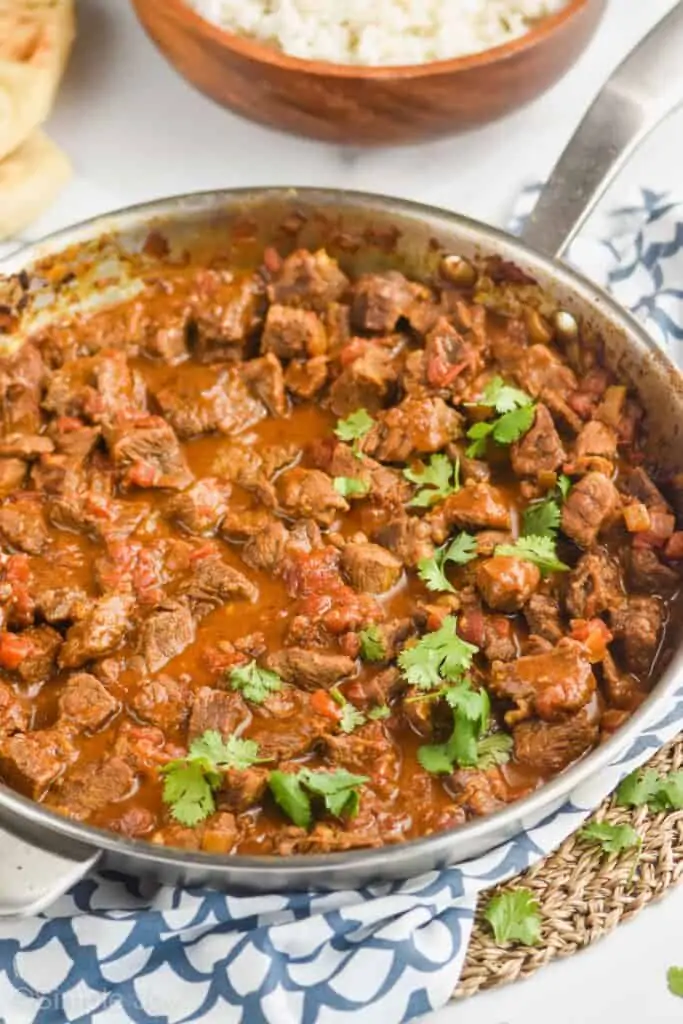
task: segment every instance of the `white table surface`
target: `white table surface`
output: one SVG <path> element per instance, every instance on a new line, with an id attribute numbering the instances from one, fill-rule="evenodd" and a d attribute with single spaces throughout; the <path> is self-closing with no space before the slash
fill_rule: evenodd
<path id="1" fill-rule="evenodd" d="M 386 192 L 451 208 L 502 225 L 520 185 L 547 172 L 603 79 L 640 36 L 673 5 L 674 0 L 610 0 L 607 16 L 596 38 L 569 75 L 534 105 L 496 124 L 452 139 L 398 149 L 366 151 L 290 138 L 238 119 L 193 91 L 162 60 L 137 24 L 126 0 L 80 0 L 80 30 L 76 49 L 48 130 L 73 158 L 77 177 L 54 208 L 26 237 L 32 237 L 69 222 L 111 208 L 168 194 L 219 187 L 270 184 L 335 186 Z M 671 963 L 683 964 L 683 891 L 679 891 L 589 951 L 543 970 L 531 981 L 478 997 L 433 1015 L 428 1024 L 582 1024 L 610 1020 L 631 1024 L 645 1020 L 658 1024 L 683 1020 L 683 1002 L 667 994 L 665 973 Z M 651 140 L 624 175 L 632 182 L 660 189 L 677 185 L 683 154 L 683 118 L 674 118 Z"/>

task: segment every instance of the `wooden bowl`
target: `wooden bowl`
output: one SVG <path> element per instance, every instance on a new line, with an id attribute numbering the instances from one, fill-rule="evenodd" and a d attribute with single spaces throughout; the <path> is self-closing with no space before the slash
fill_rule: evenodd
<path id="1" fill-rule="evenodd" d="M 607 0 L 570 0 L 562 10 L 538 23 L 527 34 L 504 45 L 470 56 L 420 65 L 396 67 L 359 67 L 304 60 L 288 56 L 276 49 L 229 32 L 206 22 L 182 0 L 131 0 L 141 22 L 160 50 L 184 77 L 216 101 L 252 119 L 282 130 L 337 143 L 374 144 L 401 143 L 442 135 L 492 120 L 528 102 L 555 82 L 573 64 L 596 29 Z"/>

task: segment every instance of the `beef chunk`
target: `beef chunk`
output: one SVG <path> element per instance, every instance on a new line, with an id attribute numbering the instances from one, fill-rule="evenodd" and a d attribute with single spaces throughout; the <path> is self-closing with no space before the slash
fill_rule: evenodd
<path id="1" fill-rule="evenodd" d="M 59 665 L 63 668 L 76 668 L 93 659 L 99 658 L 114 651 L 120 646 L 131 627 L 131 617 L 135 601 L 130 597 L 112 593 L 92 602 L 84 616 L 70 627 L 66 634 L 65 642 L 59 653 Z"/>
<path id="2" fill-rule="evenodd" d="M 321 525 L 331 525 L 341 512 L 348 512 L 349 506 L 345 499 L 335 490 L 331 478 L 326 474 L 318 470 L 310 470 L 297 467 L 286 471 L 279 476 L 276 482 L 276 490 L 280 507 L 285 514 L 293 518 L 311 518 Z"/>
<path id="3" fill-rule="evenodd" d="M 227 510 L 227 503 L 231 490 L 230 485 L 215 478 L 206 477 L 197 481 L 186 491 L 170 499 L 165 508 L 166 515 L 177 523 L 190 534 L 205 535 L 217 529 Z"/>
<path id="4" fill-rule="evenodd" d="M 610 460 L 615 459 L 617 452 L 617 434 L 613 428 L 597 420 L 591 420 L 583 427 L 576 440 L 574 450 L 575 458 L 581 458 L 587 456 L 600 456 Z"/>
<path id="5" fill-rule="evenodd" d="M 681 581 L 677 572 L 661 562 L 656 552 L 648 547 L 637 548 L 633 547 L 629 553 L 628 576 L 630 584 L 636 589 L 650 593 L 655 593 L 665 597 L 670 597 L 681 587 Z"/>
<path id="6" fill-rule="evenodd" d="M 288 408 L 283 370 L 279 361 L 272 353 L 260 358 L 243 363 L 242 370 L 243 379 L 256 397 L 267 409 L 272 416 L 285 416 Z"/>
<path id="7" fill-rule="evenodd" d="M 132 416 L 146 412 L 146 391 L 143 379 L 128 366 L 125 353 L 120 350 L 67 362 L 64 367 L 51 375 L 43 402 L 45 409 L 59 416 L 80 417 L 94 423 L 110 423 L 122 415 Z"/>
<path id="8" fill-rule="evenodd" d="M 275 304 L 270 307 L 266 318 L 261 345 L 262 352 L 271 353 L 280 359 L 287 360 L 320 356 L 326 352 L 328 343 L 324 325 L 316 313 L 308 310 Z"/>
<path id="9" fill-rule="evenodd" d="M 356 664 L 353 659 L 343 655 L 325 653 L 318 650 L 310 650 L 298 647 L 289 647 L 271 655 L 268 659 L 268 668 L 278 674 L 285 682 L 294 684 L 303 689 L 312 690 L 320 688 L 328 689 L 356 673 Z"/>
<path id="10" fill-rule="evenodd" d="M 534 422 L 531 428 L 523 438 L 511 446 L 510 454 L 513 471 L 519 476 L 533 476 L 541 472 L 554 472 L 567 458 L 552 418 L 546 406 L 540 403 L 536 409 Z"/>
<path id="11" fill-rule="evenodd" d="M 218 802 L 221 809 L 227 809 L 236 813 L 242 812 L 261 802 L 268 788 L 268 780 L 270 773 L 267 768 L 252 767 L 245 770 L 231 769 L 226 769 L 221 772 L 222 779 L 221 786 L 218 796 Z"/>
<path id="12" fill-rule="evenodd" d="M 42 503 L 38 500 L 29 497 L 7 502 L 0 507 L 0 537 L 4 543 L 13 549 L 35 555 L 41 554 L 48 544 L 49 537 L 44 518 Z"/>
<path id="13" fill-rule="evenodd" d="M 356 680 L 346 688 L 346 697 L 361 704 L 385 705 L 406 691 L 407 685 L 400 671 L 393 665 L 368 678 Z M 410 620 L 394 620 L 380 629 L 386 654 L 385 661 L 396 657 L 403 642 L 414 630 Z"/>
<path id="14" fill-rule="evenodd" d="M 578 388 L 578 381 L 573 371 L 551 348 L 543 344 L 534 344 L 522 352 L 514 373 L 517 384 L 535 398 L 541 396 L 545 397 L 547 392 L 552 392 L 565 399 Z"/>
<path id="15" fill-rule="evenodd" d="M 178 591 L 188 601 L 193 615 L 199 619 L 229 601 L 240 600 L 256 601 L 259 590 L 240 572 L 230 566 L 218 556 L 209 556 L 193 561 L 190 578 L 181 584 Z"/>
<path id="16" fill-rule="evenodd" d="M 41 355 L 36 346 L 26 342 L 15 354 L 0 358 L 0 433 L 9 434 L 17 431 L 34 433 L 39 430 L 41 421 L 39 403 L 41 390 L 45 375 L 45 368 Z"/>
<path id="17" fill-rule="evenodd" d="M 178 436 L 184 440 L 206 433 L 217 431 L 226 434 L 239 434 L 266 416 L 267 410 L 263 403 L 257 398 L 244 380 L 241 367 L 230 367 L 219 372 L 211 368 L 198 366 L 192 367 L 188 365 L 178 379 L 174 379 L 171 385 L 159 389 L 155 396 L 165 418 Z"/>
<path id="18" fill-rule="evenodd" d="M 256 277 L 246 277 L 236 280 L 230 271 L 201 269 L 196 276 L 192 306 L 193 312 L 189 338 L 194 358 L 201 362 L 242 360 L 247 342 L 260 321 L 261 310 L 263 303 L 262 286 Z"/>
<path id="19" fill-rule="evenodd" d="M 568 577 L 566 599 L 567 610 L 572 617 L 580 619 L 591 619 L 605 612 L 619 607 L 624 602 L 624 589 L 618 562 L 609 555 L 606 550 L 599 548 L 584 554 Z"/>
<path id="20" fill-rule="evenodd" d="M 646 690 L 640 686 L 638 680 L 631 674 L 620 671 L 611 653 L 607 650 L 601 664 L 603 689 L 610 706 L 613 708 L 626 710 L 630 712 L 637 708 L 647 695 Z"/>
<path id="21" fill-rule="evenodd" d="M 41 587 L 36 596 L 36 613 L 51 624 L 70 622 L 82 617 L 86 613 L 88 605 L 91 599 L 84 589 L 68 586 L 45 589 Z"/>
<path id="22" fill-rule="evenodd" d="M 367 346 L 361 355 L 343 369 L 332 385 L 330 392 L 330 405 L 333 412 L 340 417 L 345 417 L 361 407 L 373 414 L 377 412 L 386 404 L 392 386 L 398 377 L 395 360 L 390 351 L 377 345 L 372 344 Z"/>
<path id="23" fill-rule="evenodd" d="M 578 546 L 588 548 L 594 544 L 599 533 L 613 518 L 619 506 L 619 497 L 614 485 L 609 478 L 597 472 L 590 472 L 574 485 L 562 509 L 561 528 Z"/>
<path id="24" fill-rule="evenodd" d="M 78 755 L 67 733 L 58 728 L 26 732 L 0 738 L 0 774 L 6 783 L 25 795 L 35 800 L 39 799 L 51 784 Z"/>
<path id="25" fill-rule="evenodd" d="M 138 718 L 167 732 L 180 730 L 186 723 L 190 712 L 190 695 L 187 686 L 164 674 L 157 679 L 143 682 L 130 705 Z"/>
<path id="26" fill-rule="evenodd" d="M 524 615 L 528 625 L 530 633 L 543 639 L 554 645 L 562 638 L 564 631 L 561 623 L 559 602 L 553 596 L 540 594 L 533 594 L 524 608 Z M 579 618 L 588 617 L 580 614 Z"/>
<path id="27" fill-rule="evenodd" d="M 107 443 L 121 483 L 125 487 L 153 487 L 183 489 L 191 482 L 192 477 L 173 429 L 161 417 L 151 416 L 116 427 L 107 433 Z"/>
<path id="28" fill-rule="evenodd" d="M 320 312 L 325 311 L 328 305 L 340 299 L 346 291 L 349 283 L 347 278 L 340 269 L 336 261 L 323 250 L 312 253 L 305 250 L 297 250 L 286 257 L 268 288 L 268 298 L 273 303 L 313 310 Z"/>
<path id="29" fill-rule="evenodd" d="M 59 696 L 59 709 L 61 718 L 73 721 L 81 728 L 89 732 L 97 731 L 119 710 L 118 702 L 95 676 L 82 672 L 71 676 Z"/>
<path id="30" fill-rule="evenodd" d="M 51 523 L 60 529 L 72 532 L 87 534 L 97 540 L 113 541 L 128 537 L 137 527 L 149 512 L 149 506 L 143 503 L 119 502 L 93 492 L 80 494 L 69 494 L 54 498 L 48 505 L 48 517 Z"/>
<path id="31" fill-rule="evenodd" d="M 6 497 L 16 491 L 23 487 L 28 469 L 28 464 L 20 458 L 3 458 L 0 462 L 0 498 Z"/>
<path id="32" fill-rule="evenodd" d="M 93 451 L 98 443 L 102 433 L 101 426 L 87 426 L 78 419 L 67 417 L 61 417 L 51 422 L 49 430 L 54 447 L 59 454 L 82 460 L 86 459 Z"/>
<path id="33" fill-rule="evenodd" d="M 192 612 L 187 602 L 167 600 L 157 606 L 143 622 L 141 626 L 138 647 L 148 671 L 153 673 L 158 671 L 193 642 L 195 638 L 195 624 Z"/>
<path id="34" fill-rule="evenodd" d="M 457 769 L 448 779 L 447 788 L 452 794 L 457 804 L 470 816 L 485 817 L 503 808 L 505 804 L 509 799 L 509 792 L 499 771 L 495 769 L 486 771 L 471 769 Z"/>
<path id="35" fill-rule="evenodd" d="M 189 740 L 202 736 L 207 730 L 216 731 L 225 736 L 239 732 L 247 725 L 250 719 L 250 711 L 245 701 L 239 693 L 222 691 L 208 687 L 200 687 L 195 694 L 190 719 L 188 733 Z"/>
<path id="36" fill-rule="evenodd" d="M 328 360 L 326 356 L 318 356 L 304 361 L 291 361 L 285 370 L 284 381 L 287 390 L 297 397 L 303 400 L 310 400 L 320 392 L 326 384 L 328 376 Z"/>
<path id="37" fill-rule="evenodd" d="M 406 567 L 413 568 L 423 559 L 430 558 L 434 555 L 434 545 L 432 541 L 432 531 L 430 525 L 427 521 L 416 516 L 412 516 L 402 513 L 381 526 L 374 532 L 373 539 L 379 544 L 393 552 Z"/>
<path id="38" fill-rule="evenodd" d="M 87 819 L 92 813 L 105 808 L 112 803 L 121 801 L 133 793 L 136 782 L 135 775 L 131 768 L 123 759 L 116 757 L 104 757 L 100 762 L 88 763 L 76 768 L 59 781 L 49 799 L 49 804 L 64 815 L 77 820 Z"/>
<path id="39" fill-rule="evenodd" d="M 494 610 L 509 613 L 519 611 L 531 596 L 540 583 L 541 575 L 539 569 L 534 564 L 518 558 L 505 556 L 495 556 L 480 563 L 477 569 L 476 578 L 477 586 L 487 605 Z"/>
<path id="40" fill-rule="evenodd" d="M 395 329 L 400 318 L 406 314 L 414 298 L 414 286 L 398 271 L 387 271 L 383 273 L 371 273 L 362 275 L 352 286 L 351 318 L 353 326 L 358 329 L 382 333 L 390 333 Z"/>
<path id="41" fill-rule="evenodd" d="M 560 641 L 556 647 L 546 653 L 525 656 L 512 663 L 493 662 L 489 689 L 498 697 L 512 701 L 516 704 L 515 710 L 508 713 L 505 719 L 511 724 L 535 713 L 541 718 L 552 721 L 568 712 L 576 711 L 590 699 L 595 690 L 596 684 L 591 668 L 580 645 L 566 638 Z"/>
<path id="42" fill-rule="evenodd" d="M 329 734 L 322 738 L 321 745 L 325 755 L 334 765 L 341 765 L 349 771 L 370 775 L 371 781 L 369 785 L 380 795 L 388 795 L 395 791 L 401 764 L 396 750 L 380 722 L 369 722 L 348 735 Z"/>
<path id="43" fill-rule="evenodd" d="M 461 435 L 461 416 L 439 397 L 425 398 L 408 397 L 399 404 L 379 414 L 377 421 L 362 441 L 361 446 L 365 453 L 383 462 L 405 462 L 414 456 L 436 452 Z"/>
<path id="44" fill-rule="evenodd" d="M 634 596 L 629 598 L 612 616 L 611 621 L 615 636 L 620 642 L 628 670 L 638 675 L 644 676 L 648 674 L 658 651 L 664 620 L 662 604 L 657 597 Z"/>
<path id="45" fill-rule="evenodd" d="M 343 548 L 341 563 L 343 571 L 351 585 L 358 591 L 372 593 L 383 593 L 391 589 L 398 581 L 402 573 L 402 564 L 400 560 L 380 545 L 369 543 L 349 543 Z"/>
<path id="46" fill-rule="evenodd" d="M 257 742 L 261 757 L 280 762 L 301 756 L 309 750 L 317 738 L 335 727 L 335 722 L 330 718 L 317 715 L 310 706 L 311 695 L 293 686 L 283 686 L 278 692 L 270 695 L 263 704 L 253 706 L 254 720 L 249 729 L 249 738 Z M 287 722 L 285 726 L 279 724 Z"/>
<path id="47" fill-rule="evenodd" d="M 26 656 L 17 667 L 17 672 L 23 681 L 28 684 L 38 684 L 47 681 L 54 671 L 57 654 L 62 643 L 61 635 L 49 626 L 38 626 L 26 628 L 21 635 L 30 646 Z"/>
<path id="48" fill-rule="evenodd" d="M 503 492 L 486 483 L 467 483 L 464 487 L 447 498 L 427 517 L 435 540 L 440 544 L 452 533 L 454 528 L 468 530 L 488 529 L 499 530 L 509 530 L 511 526 L 510 511 Z"/>
<path id="49" fill-rule="evenodd" d="M 44 435 L 12 434 L 0 439 L 0 458 L 17 458 L 29 461 L 38 458 L 40 455 L 54 451 L 54 445 L 50 438 Z"/>
<path id="50" fill-rule="evenodd" d="M 246 541 L 242 550 L 242 558 L 249 566 L 271 572 L 281 567 L 289 539 L 289 533 L 280 521 L 274 520 L 255 533 Z"/>
<path id="51" fill-rule="evenodd" d="M 3 737 L 19 732 L 25 732 L 29 725 L 30 714 L 10 685 L 0 682 L 0 744 Z"/>
<path id="52" fill-rule="evenodd" d="M 460 612 L 458 619 L 458 633 L 460 637 L 480 648 L 489 661 L 510 661 L 517 657 L 518 649 L 510 620 L 501 615 L 493 615 L 485 614 L 478 596 L 473 587 L 465 587 L 459 592 Z"/>
<path id="53" fill-rule="evenodd" d="M 549 777 L 563 770 L 583 755 L 597 743 L 599 732 L 598 718 L 593 709 L 584 707 L 576 713 L 561 721 L 549 723 L 535 719 L 519 723 L 513 730 L 515 761 Z"/>
<path id="54" fill-rule="evenodd" d="M 400 509 L 411 496 L 412 488 L 401 472 L 382 465 L 378 462 L 366 456 L 358 458 L 350 446 L 332 438 L 316 441 L 310 446 L 309 455 L 312 465 L 328 473 L 332 478 L 345 477 L 362 482 L 367 489 L 366 496 L 375 503 Z"/>
<path id="55" fill-rule="evenodd" d="M 637 467 L 629 471 L 625 483 L 625 492 L 649 508 L 668 509 L 668 503 L 660 491 L 642 467 Z"/>

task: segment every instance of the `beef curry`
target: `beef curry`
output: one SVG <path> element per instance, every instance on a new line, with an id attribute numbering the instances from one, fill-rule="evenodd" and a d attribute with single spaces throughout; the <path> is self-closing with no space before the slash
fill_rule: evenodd
<path id="1" fill-rule="evenodd" d="M 425 286 L 393 270 L 350 278 L 326 252 L 295 251 L 284 258 L 270 248 L 254 273 L 187 264 L 148 274 L 134 300 L 40 329 L 0 365 L 0 776 L 6 784 L 64 816 L 152 842 L 217 853 L 292 854 L 375 847 L 454 828 L 530 793 L 611 735 L 646 698 L 671 648 L 683 547 L 675 516 L 683 509 L 683 481 L 663 477 L 645 455 L 646 418 L 634 395 L 604 367 L 601 340 L 553 305 L 517 268 L 494 259 L 481 267 L 447 256 L 435 281 Z"/>

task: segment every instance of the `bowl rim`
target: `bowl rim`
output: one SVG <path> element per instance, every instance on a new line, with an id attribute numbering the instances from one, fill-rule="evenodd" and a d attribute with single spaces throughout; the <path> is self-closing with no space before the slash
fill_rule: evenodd
<path id="1" fill-rule="evenodd" d="M 223 28 L 205 19 L 185 0 L 164 0 L 168 13 L 186 22 L 189 28 L 199 35 L 249 60 L 272 67 L 313 76 L 381 82 L 397 78 L 414 79 L 453 74 L 487 67 L 523 54 L 544 43 L 557 32 L 565 30 L 573 19 L 594 5 L 604 5 L 604 0 L 567 0 L 560 10 L 542 18 L 538 24 L 522 35 L 503 44 L 472 54 L 419 64 L 374 66 L 341 64 L 295 57 L 266 44 Z M 144 0 L 131 0 L 138 14 L 145 23 Z"/>

